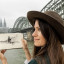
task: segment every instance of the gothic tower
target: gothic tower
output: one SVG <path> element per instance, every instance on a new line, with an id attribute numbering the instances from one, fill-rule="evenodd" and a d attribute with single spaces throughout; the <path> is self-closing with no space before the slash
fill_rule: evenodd
<path id="1" fill-rule="evenodd" d="M 3 27 L 6 27 L 6 22 L 4 17 L 4 20 Z"/>
<path id="2" fill-rule="evenodd" d="M 0 17 L 0 27 L 2 27 L 2 19 Z"/>

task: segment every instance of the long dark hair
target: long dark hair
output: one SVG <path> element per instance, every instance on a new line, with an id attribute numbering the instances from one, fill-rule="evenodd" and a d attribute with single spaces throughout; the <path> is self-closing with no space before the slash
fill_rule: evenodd
<path id="1" fill-rule="evenodd" d="M 37 18 L 33 20 L 35 24 L 36 19 L 37 20 L 39 21 L 39 24 L 41 31 L 42 34 L 46 40 L 46 45 L 43 47 L 38 47 L 34 46 L 33 57 L 34 58 L 35 58 L 38 62 L 39 60 L 39 63 L 37 64 L 43 64 L 44 63 L 45 64 L 46 62 L 44 58 L 45 53 L 47 53 L 49 57 L 50 61 L 50 64 L 64 64 L 64 54 L 63 50 L 59 36 L 55 29 L 44 20 L 42 20 L 38 18 Z M 42 57 L 40 58 L 41 60 L 36 59 L 38 57 Z M 41 61 L 42 59 L 43 63 L 40 62 Z M 43 60 L 44 60 L 44 61 L 43 62 Z"/>

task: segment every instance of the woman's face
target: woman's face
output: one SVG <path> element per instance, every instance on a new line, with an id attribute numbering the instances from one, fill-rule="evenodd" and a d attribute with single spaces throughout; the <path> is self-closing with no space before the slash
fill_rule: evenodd
<path id="1" fill-rule="evenodd" d="M 39 47 L 40 46 L 44 46 L 46 43 L 46 41 L 44 37 L 41 32 L 39 25 L 38 20 L 36 20 L 34 26 L 35 30 L 32 35 L 34 38 L 34 45 Z"/>

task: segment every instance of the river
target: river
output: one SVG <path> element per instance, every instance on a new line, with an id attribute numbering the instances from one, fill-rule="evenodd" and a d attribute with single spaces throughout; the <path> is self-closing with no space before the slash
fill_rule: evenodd
<path id="1" fill-rule="evenodd" d="M 26 60 L 25 54 L 23 50 L 24 49 L 14 49 L 10 50 L 7 50 L 5 54 L 6 58 L 7 58 L 8 64 L 24 64 L 25 58 Z M 32 53 L 33 47 L 33 42 L 28 42 L 28 45 L 30 53 Z M 0 64 L 3 64 L 1 62 L 0 60 Z M 63 45 L 63 47 L 64 47 L 64 46 Z"/>

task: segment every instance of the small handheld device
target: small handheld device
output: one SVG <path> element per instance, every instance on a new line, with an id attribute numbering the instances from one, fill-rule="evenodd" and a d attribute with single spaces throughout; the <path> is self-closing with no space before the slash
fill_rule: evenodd
<path id="1" fill-rule="evenodd" d="M 1 34 L 0 35 L 0 50 L 7 49 L 20 48 L 22 48 L 22 43 L 21 39 L 23 39 L 23 34 L 21 33 L 3 33 Z"/>

